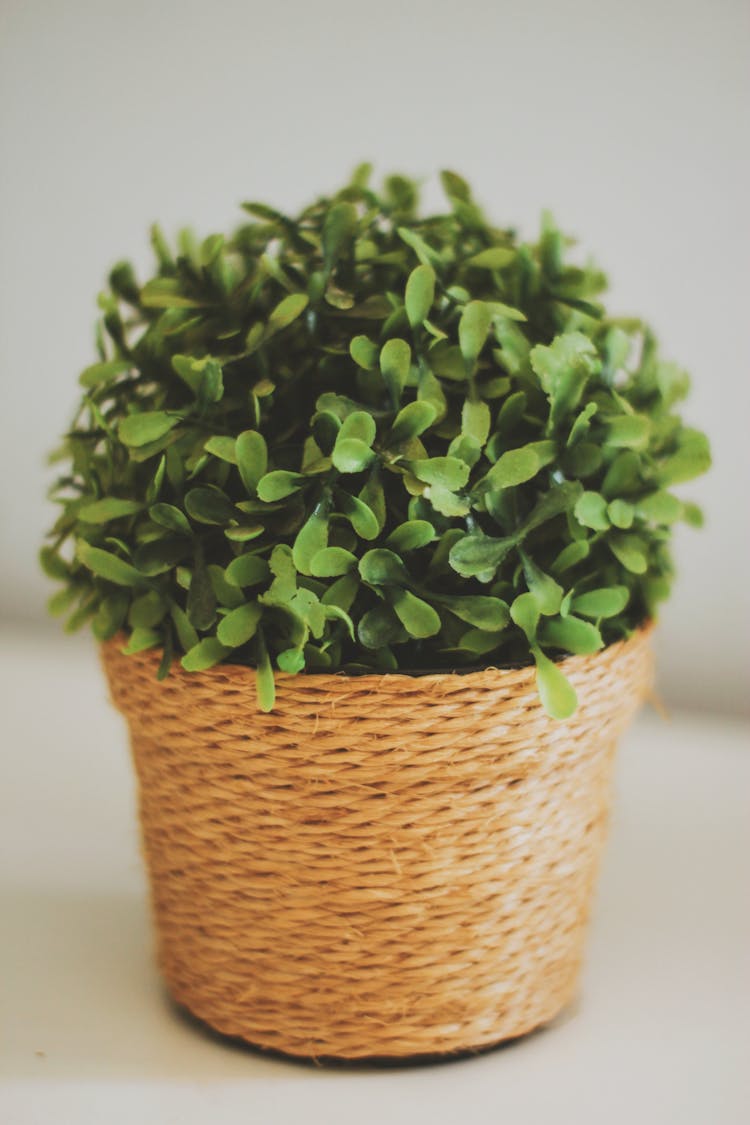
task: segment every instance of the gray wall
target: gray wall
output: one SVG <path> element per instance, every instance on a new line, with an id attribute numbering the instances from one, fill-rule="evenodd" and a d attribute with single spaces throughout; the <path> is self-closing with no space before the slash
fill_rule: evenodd
<path id="1" fill-rule="evenodd" d="M 233 224 L 241 198 L 265 198 L 290 209 L 334 185 L 361 159 L 374 159 L 379 170 L 428 175 L 447 165 L 465 174 L 494 218 L 531 234 L 545 205 L 611 273 L 613 308 L 645 315 L 660 333 L 666 352 L 694 372 L 694 392 L 686 413 L 712 437 L 716 465 L 709 478 L 685 490 L 707 508 L 708 529 L 677 534 L 680 580 L 660 627 L 661 691 L 670 703 L 748 712 L 748 527 L 745 492 L 750 478 L 748 360 L 749 165 L 747 140 L 749 8 L 738 0 L 519 2 L 412 0 L 274 2 L 111 0 L 3 0 L 0 16 L 0 110 L 2 133 L 0 200 L 1 555 L 0 614 L 42 625 L 47 586 L 36 572 L 35 550 L 52 514 L 44 501 L 44 455 L 66 424 L 76 398 L 76 374 L 90 359 L 95 296 L 109 263 L 123 254 L 147 264 L 147 224 L 157 217 L 169 231 L 189 221 L 205 232 Z M 427 201 L 438 202 L 434 177 L 427 185 Z"/>

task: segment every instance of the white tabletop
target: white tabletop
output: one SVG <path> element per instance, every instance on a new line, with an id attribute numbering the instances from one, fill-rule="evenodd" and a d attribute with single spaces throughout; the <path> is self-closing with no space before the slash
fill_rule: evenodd
<path id="1" fill-rule="evenodd" d="M 0 1117 L 8 1125 L 190 1125 L 194 1123 L 390 1125 L 522 1125 L 545 1122 L 607 1125 L 738 1124 L 750 1120 L 749 1058 L 750 928 L 747 863 L 750 840 L 750 726 L 686 713 L 664 722 L 652 713 L 643 714 L 620 749 L 613 826 L 600 882 L 580 1000 L 553 1027 L 484 1056 L 423 1067 L 326 1069 L 265 1056 L 222 1042 L 181 1017 L 167 1002 L 152 964 L 150 931 L 134 818 L 134 793 L 123 723 L 108 706 L 92 643 L 82 639 L 24 636 L 6 629 L 0 642 L 2 859 Z"/>

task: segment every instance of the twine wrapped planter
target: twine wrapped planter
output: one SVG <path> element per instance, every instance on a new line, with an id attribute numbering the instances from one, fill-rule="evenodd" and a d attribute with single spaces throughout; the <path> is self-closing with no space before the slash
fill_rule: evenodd
<path id="1" fill-rule="evenodd" d="M 480 1049 L 531 1030 L 553 1018 L 574 995 L 591 895 L 606 824 L 615 745 L 649 686 L 652 671 L 647 629 L 593 656 L 567 658 L 564 669 L 579 694 L 579 709 L 565 724 L 548 719 L 538 699 L 532 667 L 427 675 L 279 675 L 277 706 L 271 715 L 257 711 L 253 669 L 229 664 L 191 675 L 177 668 L 161 683 L 154 678 L 160 654 L 121 655 L 121 637 L 103 645 L 103 660 L 114 702 L 128 720 L 139 783 L 141 822 L 157 929 L 159 964 L 173 998 L 214 1029 L 262 1047 L 307 1057 L 404 1057 Z"/>

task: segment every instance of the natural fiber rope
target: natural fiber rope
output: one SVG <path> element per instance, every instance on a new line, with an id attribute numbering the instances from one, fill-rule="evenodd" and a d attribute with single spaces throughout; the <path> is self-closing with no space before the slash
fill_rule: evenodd
<path id="1" fill-rule="evenodd" d="M 614 745 L 651 683 L 651 661 L 647 630 L 594 656 L 567 658 L 564 668 L 579 694 L 578 712 L 565 724 L 548 719 L 537 697 L 533 668 L 419 676 L 381 675 L 278 674 L 276 708 L 270 715 L 257 711 L 253 669 L 228 664 L 190 675 L 177 668 L 161 683 L 154 678 L 159 654 L 121 655 L 122 637 L 102 647 L 114 704 L 127 716 L 140 786 L 140 811 L 159 939 L 159 962 L 174 999 L 221 1032 L 292 1054 L 319 1057 L 405 1056 L 476 1049 L 528 1031 L 554 1017 L 574 994 L 588 907 L 608 811 Z"/>

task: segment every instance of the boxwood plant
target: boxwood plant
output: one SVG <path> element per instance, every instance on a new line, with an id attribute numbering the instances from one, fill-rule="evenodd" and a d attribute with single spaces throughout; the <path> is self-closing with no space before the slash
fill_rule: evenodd
<path id="1" fill-rule="evenodd" d="M 247 218 L 231 236 L 180 233 L 173 248 L 154 226 L 155 275 L 142 281 L 127 262 L 116 264 L 99 299 L 98 360 L 81 373 L 82 403 L 55 461 L 63 467 L 51 493 L 61 510 L 41 557 L 46 571 L 64 584 L 50 608 L 68 614 L 68 629 L 89 621 L 100 641 L 121 633 L 126 652 L 160 649 L 162 678 L 176 659 L 193 672 L 224 661 L 257 667 L 258 701 L 266 711 L 274 705 L 274 667 L 288 673 L 451 670 L 535 661 L 541 699 L 553 717 L 570 716 L 577 700 L 559 664 L 565 654 L 592 653 L 641 626 L 668 592 L 671 573 L 670 530 L 676 519 L 698 524 L 700 513 L 669 490 L 709 467 L 708 441 L 674 412 L 689 386 L 685 372 L 659 358 L 654 334 L 640 321 L 608 316 L 599 301 L 607 280 L 597 267 L 568 261 L 569 240 L 544 216 L 538 241 L 529 243 L 487 221 L 464 180 L 451 171 L 441 174 L 448 205 L 443 214 L 420 215 L 416 184 L 395 174 L 376 192 L 363 165 L 343 189 L 291 217 L 262 203 L 245 203 Z"/>

